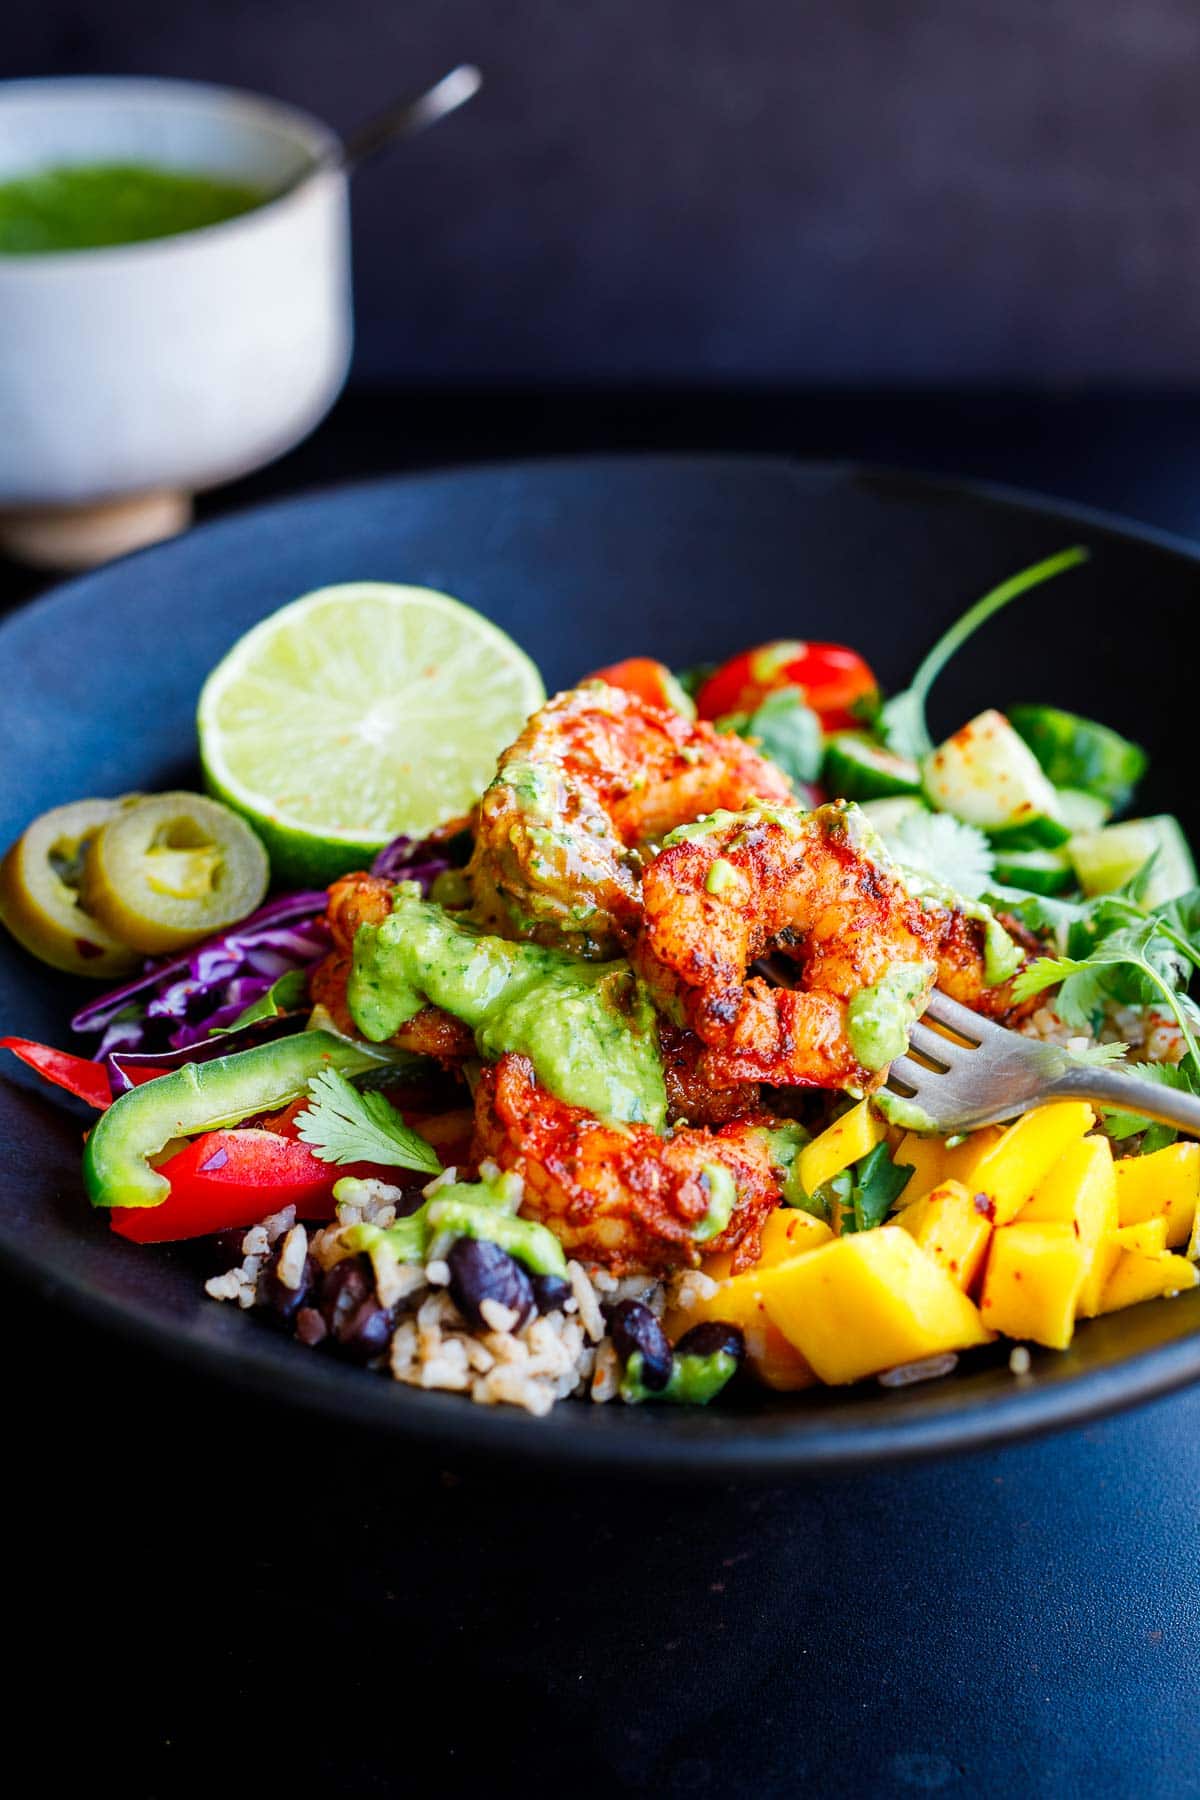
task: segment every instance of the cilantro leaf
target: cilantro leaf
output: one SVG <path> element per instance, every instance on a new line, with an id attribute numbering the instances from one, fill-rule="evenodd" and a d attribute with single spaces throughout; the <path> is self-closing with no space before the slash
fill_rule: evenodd
<path id="1" fill-rule="evenodd" d="M 980 599 L 946 631 L 921 662 L 908 688 L 885 702 L 880 710 L 878 726 L 885 745 L 893 751 L 918 761 L 934 749 L 925 720 L 925 702 L 934 681 L 956 651 L 986 620 L 1013 600 L 1055 576 L 1087 560 L 1089 551 L 1078 545 L 1043 560 L 1009 578 Z"/>
<path id="2" fill-rule="evenodd" d="M 1141 1150 L 1145 1154 L 1174 1142 L 1178 1134 L 1173 1128 L 1153 1122 L 1134 1112 L 1106 1108 L 1104 1116 L 1104 1131 L 1114 1140 L 1121 1141 L 1142 1132 L 1147 1134 Z M 1200 1090 L 1193 1069 L 1189 1066 L 1190 1058 L 1178 1065 L 1143 1063 L 1130 1066 L 1129 1072 L 1139 1078 L 1179 1091 L 1194 1093 Z"/>
<path id="3" fill-rule="evenodd" d="M 907 1185 L 914 1172 L 912 1165 L 894 1163 L 886 1143 L 880 1143 L 864 1158 L 854 1166 L 848 1203 L 843 1203 L 841 1230 L 843 1234 L 873 1229 L 883 1224 L 896 1200 Z"/>
<path id="4" fill-rule="evenodd" d="M 977 899 L 987 887 L 994 860 L 991 848 L 984 834 L 977 828 L 946 814 L 915 812 L 903 818 L 895 828 L 882 834 L 886 847 L 899 864 L 924 871 L 966 899 Z"/>
<path id="5" fill-rule="evenodd" d="M 1067 955 L 1039 958 L 1016 976 L 1014 997 L 1024 1000 L 1061 983 L 1053 1004 L 1062 1021 L 1082 1031 L 1095 1031 L 1114 1004 L 1164 1009 L 1173 1016 L 1188 1050 L 1179 1066 L 1136 1063 L 1129 1072 L 1171 1088 L 1200 1094 L 1200 1057 L 1197 1053 L 1200 1009 L 1186 990 L 1194 968 L 1200 967 L 1200 887 L 1151 909 L 1145 908 L 1143 869 L 1118 892 L 1073 904 L 1039 902 L 1040 907 L 1052 906 L 1060 916 L 1047 915 L 1045 922 L 1054 926 L 1059 943 L 1066 939 Z M 1143 1155 L 1175 1141 L 1176 1131 L 1133 1112 L 1106 1108 L 1104 1130 L 1117 1141 L 1143 1132 Z M 1098 1061 L 1115 1051 L 1117 1046 L 1093 1046 L 1083 1053 L 1085 1061 Z M 1022 921 L 1032 926 L 1039 923 L 1025 910 Z M 1002 899 L 993 889 L 990 900 Z"/>
<path id="6" fill-rule="evenodd" d="M 718 665 L 712 661 L 699 663 L 674 671 L 675 679 L 688 697 L 694 701 L 700 689 L 716 671 Z"/>
<path id="7" fill-rule="evenodd" d="M 1064 900 L 1034 894 L 992 881 L 981 896 L 994 911 L 1010 914 L 1030 931 L 1044 937 L 1051 937 L 1065 947 L 1068 933 L 1072 926 L 1088 916 L 1090 903 Z"/>
<path id="8" fill-rule="evenodd" d="M 1080 1048 L 1067 1047 L 1067 1054 L 1072 1062 L 1085 1066 L 1098 1067 L 1112 1066 L 1122 1063 L 1129 1049 L 1127 1044 L 1118 1041 L 1090 1043 Z"/>
<path id="9" fill-rule="evenodd" d="M 1163 921 L 1154 915 L 1142 915 L 1141 920 L 1120 924 L 1096 940 L 1084 956 L 1040 957 L 1017 974 L 1013 989 L 1015 1000 L 1024 1000 L 1062 982 L 1054 1007 L 1063 1021 L 1082 1030 L 1094 1031 L 1114 990 L 1111 978 L 1114 972 L 1124 979 L 1131 971 L 1142 978 L 1144 998 L 1137 1003 L 1164 1002 L 1176 1021 L 1195 1065 L 1200 1068 L 1200 1049 L 1192 1026 L 1200 1019 L 1200 1009 L 1177 988 L 1178 964 L 1169 960 L 1174 941 L 1164 935 Z"/>
<path id="10" fill-rule="evenodd" d="M 393 1165 L 435 1175 L 442 1167 L 431 1145 L 405 1125 L 400 1114 L 381 1093 L 360 1093 L 339 1072 L 327 1068 L 309 1082 L 310 1104 L 295 1120 L 298 1135 L 322 1161 L 341 1165 L 362 1161 Z"/>
<path id="11" fill-rule="evenodd" d="M 1166 929 L 1172 932 L 1195 951 L 1200 953 L 1200 888 L 1194 888 L 1158 906 L 1153 910 Z"/>
<path id="12" fill-rule="evenodd" d="M 802 689 L 786 685 L 767 694 L 753 714 L 735 714 L 720 722 L 719 729 L 733 731 L 754 741 L 762 754 L 776 764 L 793 784 L 814 782 L 819 775 L 823 751 L 823 735 L 819 716 L 805 704 Z"/>

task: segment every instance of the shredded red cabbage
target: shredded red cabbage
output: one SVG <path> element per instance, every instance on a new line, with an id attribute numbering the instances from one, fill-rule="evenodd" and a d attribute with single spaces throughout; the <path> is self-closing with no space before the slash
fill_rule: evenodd
<path id="1" fill-rule="evenodd" d="M 211 1034 L 227 1029 L 283 975 L 310 967 L 329 951 L 331 939 L 324 917 L 328 898 L 324 890 L 309 890 L 273 899 L 237 926 L 174 957 L 148 962 L 142 974 L 87 1005 L 70 1021 L 74 1032 L 102 1034 L 92 1060 L 108 1063 L 114 1093 L 133 1085 L 124 1067 L 168 1067 L 225 1054 L 244 1045 L 240 1032 L 236 1044 Z M 467 860 L 471 837 L 463 831 L 444 843 L 398 837 L 376 856 L 371 872 L 391 881 L 416 880 L 427 896 L 437 877 Z M 258 1021 L 247 1030 L 259 1036 L 295 1029 L 294 1020 Z"/>
<path id="2" fill-rule="evenodd" d="M 371 873 L 393 882 L 415 881 L 420 884 L 423 895 L 427 898 L 436 878 L 456 865 L 455 859 L 449 854 L 449 845 L 399 836 L 378 853 L 371 866 Z"/>
<path id="3" fill-rule="evenodd" d="M 170 958 L 150 961 L 141 975 L 86 1006 L 71 1021 L 72 1029 L 81 1033 L 103 1033 L 92 1060 L 109 1062 L 115 1090 L 122 1085 L 122 1074 L 114 1058 L 121 1053 L 145 1053 L 148 1063 L 164 1051 L 192 1051 L 210 1042 L 210 1033 L 230 1025 L 284 973 L 309 967 L 326 954 L 332 941 L 324 917 L 327 899 L 324 889 L 286 895 L 268 903 L 231 930 Z M 209 1054 L 227 1053 L 217 1040 L 218 1048 Z"/>

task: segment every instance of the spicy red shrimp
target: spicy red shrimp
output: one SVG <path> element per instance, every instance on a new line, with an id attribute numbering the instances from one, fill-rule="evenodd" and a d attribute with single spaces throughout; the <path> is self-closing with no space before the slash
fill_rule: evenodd
<path id="1" fill-rule="evenodd" d="M 697 1266 L 704 1254 L 732 1250 L 739 1267 L 755 1259 L 763 1219 L 780 1201 L 780 1172 L 773 1164 L 768 1121 L 739 1120 L 716 1131 L 686 1128 L 663 1138 L 644 1125 L 609 1126 L 586 1110 L 559 1101 L 538 1085 L 529 1059 L 508 1053 L 483 1072 L 477 1085 L 475 1155 L 521 1175 L 525 1185 L 521 1213 L 551 1228 L 570 1256 L 604 1265 L 616 1274 Z M 710 1228 L 724 1189 L 720 1228 Z"/>
<path id="2" fill-rule="evenodd" d="M 337 1029 L 350 1037 L 359 1034 L 347 1003 L 347 987 L 351 969 L 354 938 L 362 924 L 379 925 L 392 911 L 393 884 L 384 878 L 358 872 L 342 877 L 330 887 L 327 916 L 334 948 L 314 969 L 310 978 L 310 996 L 314 1004 L 325 1006 Z M 438 1007 L 426 1006 L 398 1030 L 392 1041 L 399 1047 L 455 1067 L 476 1053 L 471 1029 Z"/>
<path id="3" fill-rule="evenodd" d="M 697 1034 L 709 1049 L 700 1062 L 700 1075 L 715 1087 L 759 1080 L 782 1086 L 872 1088 L 882 1079 L 886 1062 L 866 1053 L 855 1000 L 862 1009 L 887 979 L 910 1018 L 918 1015 L 936 979 L 969 1006 L 1002 1012 L 1008 991 L 986 986 L 984 923 L 939 900 L 914 897 L 876 844 L 857 809 L 834 803 L 809 812 L 761 809 L 710 821 L 668 845 L 643 873 L 643 925 L 631 959 L 662 1010 Z M 778 987 L 750 971 L 757 958 L 779 951 L 795 966 L 796 986 Z"/>
<path id="4" fill-rule="evenodd" d="M 627 944 L 638 929 L 641 849 L 676 827 L 721 807 L 735 810 L 755 799 L 785 804 L 791 796 L 786 778 L 747 743 L 598 681 L 558 694 L 534 716 L 504 756 L 480 806 L 474 853 L 469 867 L 474 915 L 488 930 L 601 958 Z"/>

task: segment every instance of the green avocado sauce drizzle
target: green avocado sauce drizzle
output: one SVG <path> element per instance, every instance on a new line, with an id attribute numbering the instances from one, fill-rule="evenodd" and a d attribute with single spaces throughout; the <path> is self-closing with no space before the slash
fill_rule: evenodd
<path id="1" fill-rule="evenodd" d="M 847 1034 L 855 1057 L 866 1070 L 878 1072 L 907 1051 L 909 1031 L 925 999 L 935 967 L 930 961 L 897 963 L 891 967 L 878 982 L 855 993 L 847 1006 Z"/>
<path id="2" fill-rule="evenodd" d="M 356 937 L 347 1001 L 356 1026 L 374 1043 L 387 1040 L 428 1003 L 441 1007 L 473 1028 L 479 1054 L 490 1061 L 509 1051 L 530 1057 L 541 1085 L 560 1100 L 588 1110 L 609 1124 L 644 1123 L 661 1132 L 666 1120 L 666 1095 L 655 1011 L 648 995 L 624 959 L 593 963 L 567 953 L 491 936 L 420 897 L 412 883 L 397 889 L 393 914 L 378 926 L 362 926 Z"/>
<path id="3" fill-rule="evenodd" d="M 673 1357 L 670 1376 L 666 1385 L 658 1389 L 647 1388 L 643 1380 L 643 1358 L 640 1351 L 632 1354 L 626 1364 L 619 1391 L 624 1403 L 662 1402 L 689 1405 L 704 1405 L 713 1399 L 727 1384 L 737 1369 L 737 1359 L 724 1350 L 705 1355 L 677 1354 Z"/>
<path id="4" fill-rule="evenodd" d="M 704 1243 L 719 1235 L 729 1224 L 737 1199 L 737 1184 L 731 1171 L 721 1163 L 705 1164 L 701 1171 L 701 1182 L 709 1194 L 709 1203 L 706 1213 L 693 1229 L 692 1235 L 695 1242 Z"/>
<path id="5" fill-rule="evenodd" d="M 523 1190 L 521 1180 L 512 1174 L 500 1174 L 477 1182 L 435 1184 L 419 1210 L 387 1227 L 360 1223 L 346 1228 L 341 1239 L 348 1251 L 369 1253 L 378 1278 L 399 1264 L 425 1262 L 436 1239 L 444 1233 L 448 1240 L 468 1237 L 496 1244 L 535 1274 L 566 1276 L 566 1258 L 557 1237 L 538 1222 L 517 1217 Z M 337 1202 L 353 1202 L 370 1194 L 370 1185 L 354 1177 L 345 1177 L 334 1186 L 334 1197 Z"/>

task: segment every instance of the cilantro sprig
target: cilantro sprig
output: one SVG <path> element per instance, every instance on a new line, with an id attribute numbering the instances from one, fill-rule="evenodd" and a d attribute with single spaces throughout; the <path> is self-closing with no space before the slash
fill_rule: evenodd
<path id="1" fill-rule="evenodd" d="M 359 1092 L 338 1072 L 328 1068 L 309 1081 L 310 1106 L 295 1118 L 297 1133 L 322 1161 L 342 1165 L 361 1161 L 392 1165 L 434 1175 L 440 1173 L 441 1165 L 432 1147 L 405 1124 L 401 1115 L 381 1093 Z"/>
<path id="2" fill-rule="evenodd" d="M 888 749 L 918 761 L 935 749 L 925 721 L 925 704 L 932 685 L 953 655 L 987 620 L 1012 601 L 1063 572 L 1088 560 L 1089 552 L 1084 546 L 1073 546 L 1020 571 L 982 597 L 947 630 L 921 662 L 908 688 L 886 701 L 880 709 L 877 727 Z"/>
<path id="3" fill-rule="evenodd" d="M 1144 1005 L 1160 999 L 1175 1019 L 1190 1055 L 1200 1068 L 1200 1047 L 1194 1029 L 1200 1022 L 1200 1010 L 1180 982 L 1179 960 L 1183 959 L 1185 979 L 1200 965 L 1200 948 L 1172 927 L 1159 912 L 1146 913 L 1131 904 L 1127 907 L 1109 906 L 1118 921 L 1099 933 L 1084 954 L 1037 958 L 1016 976 L 1013 991 L 1015 1000 L 1025 1000 L 1061 983 L 1054 1007 L 1065 1023 L 1090 1032 L 1096 1028 L 1110 999 Z M 1132 970 L 1139 980 L 1132 987 L 1126 978 Z"/>
<path id="4" fill-rule="evenodd" d="M 1022 1001 L 1061 983 L 1053 1006 L 1063 1022 L 1084 1032 L 1094 1032 L 1111 1005 L 1162 1005 L 1177 1024 L 1186 1049 L 1178 1066 L 1136 1064 L 1138 1076 L 1184 1091 L 1200 1094 L 1200 1008 L 1187 991 L 1193 972 L 1200 967 L 1200 887 L 1150 909 L 1143 904 L 1149 873 L 1146 867 L 1120 892 L 1073 905 L 1065 923 L 1066 954 L 1037 958 L 1015 977 L 1014 998 Z M 1106 1115 L 1106 1130 L 1119 1140 L 1145 1130 L 1144 1153 L 1172 1142 L 1176 1133 L 1133 1112 L 1115 1110 Z"/>

